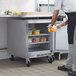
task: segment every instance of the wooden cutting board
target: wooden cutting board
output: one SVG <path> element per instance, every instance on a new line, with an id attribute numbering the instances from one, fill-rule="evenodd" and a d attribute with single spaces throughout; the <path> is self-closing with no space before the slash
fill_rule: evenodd
<path id="1" fill-rule="evenodd" d="M 53 13 L 49 12 L 21 12 L 21 15 L 51 15 Z"/>

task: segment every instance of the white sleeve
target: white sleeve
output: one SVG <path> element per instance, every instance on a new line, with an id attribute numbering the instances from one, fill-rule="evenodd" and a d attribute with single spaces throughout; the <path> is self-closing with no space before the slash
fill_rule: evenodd
<path id="1" fill-rule="evenodd" d="M 55 0 L 55 10 L 61 10 L 62 6 L 62 0 Z"/>

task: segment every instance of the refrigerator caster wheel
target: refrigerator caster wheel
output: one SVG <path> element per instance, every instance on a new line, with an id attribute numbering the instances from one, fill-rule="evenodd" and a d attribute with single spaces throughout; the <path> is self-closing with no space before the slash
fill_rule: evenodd
<path id="1" fill-rule="evenodd" d="M 10 60 L 13 61 L 14 61 L 14 56 L 12 54 Z"/>
<path id="2" fill-rule="evenodd" d="M 51 63 L 53 62 L 53 57 L 51 56 L 52 57 L 48 57 L 48 62 Z"/>
<path id="3" fill-rule="evenodd" d="M 31 63 L 30 61 L 27 61 L 26 64 L 27 67 L 30 67 Z"/>
<path id="4" fill-rule="evenodd" d="M 53 62 L 55 60 L 55 56 L 53 55 L 52 54 Z"/>

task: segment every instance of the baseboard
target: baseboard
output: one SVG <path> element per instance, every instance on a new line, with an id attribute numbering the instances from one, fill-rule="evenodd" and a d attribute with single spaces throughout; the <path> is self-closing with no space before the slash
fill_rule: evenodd
<path id="1" fill-rule="evenodd" d="M 9 59 L 10 57 L 9 53 L 8 53 L 7 49 L 2 49 L 4 50 L 0 50 L 0 60 L 3 59 Z"/>

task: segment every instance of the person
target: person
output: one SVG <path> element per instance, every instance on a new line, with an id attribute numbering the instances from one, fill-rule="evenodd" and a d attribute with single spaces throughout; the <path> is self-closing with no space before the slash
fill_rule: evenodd
<path id="1" fill-rule="evenodd" d="M 69 51 L 67 60 L 65 65 L 61 66 L 58 66 L 58 70 L 67 71 L 70 76 L 76 76 L 76 39 L 75 35 L 76 37 L 75 33 L 76 35 L 75 31 L 76 19 L 76 7 L 75 9 L 76 5 L 76 0 L 55 0 L 55 8 L 52 18 L 51 23 L 52 24 L 48 26 L 51 28 L 52 28 L 56 21 L 60 10 L 63 10 L 68 17 L 68 19 L 60 24 L 61 25 L 56 26 L 58 29 L 67 24 L 68 24 L 67 29 L 68 37 Z M 74 64 L 74 69 L 72 69 L 73 67 Z"/>

